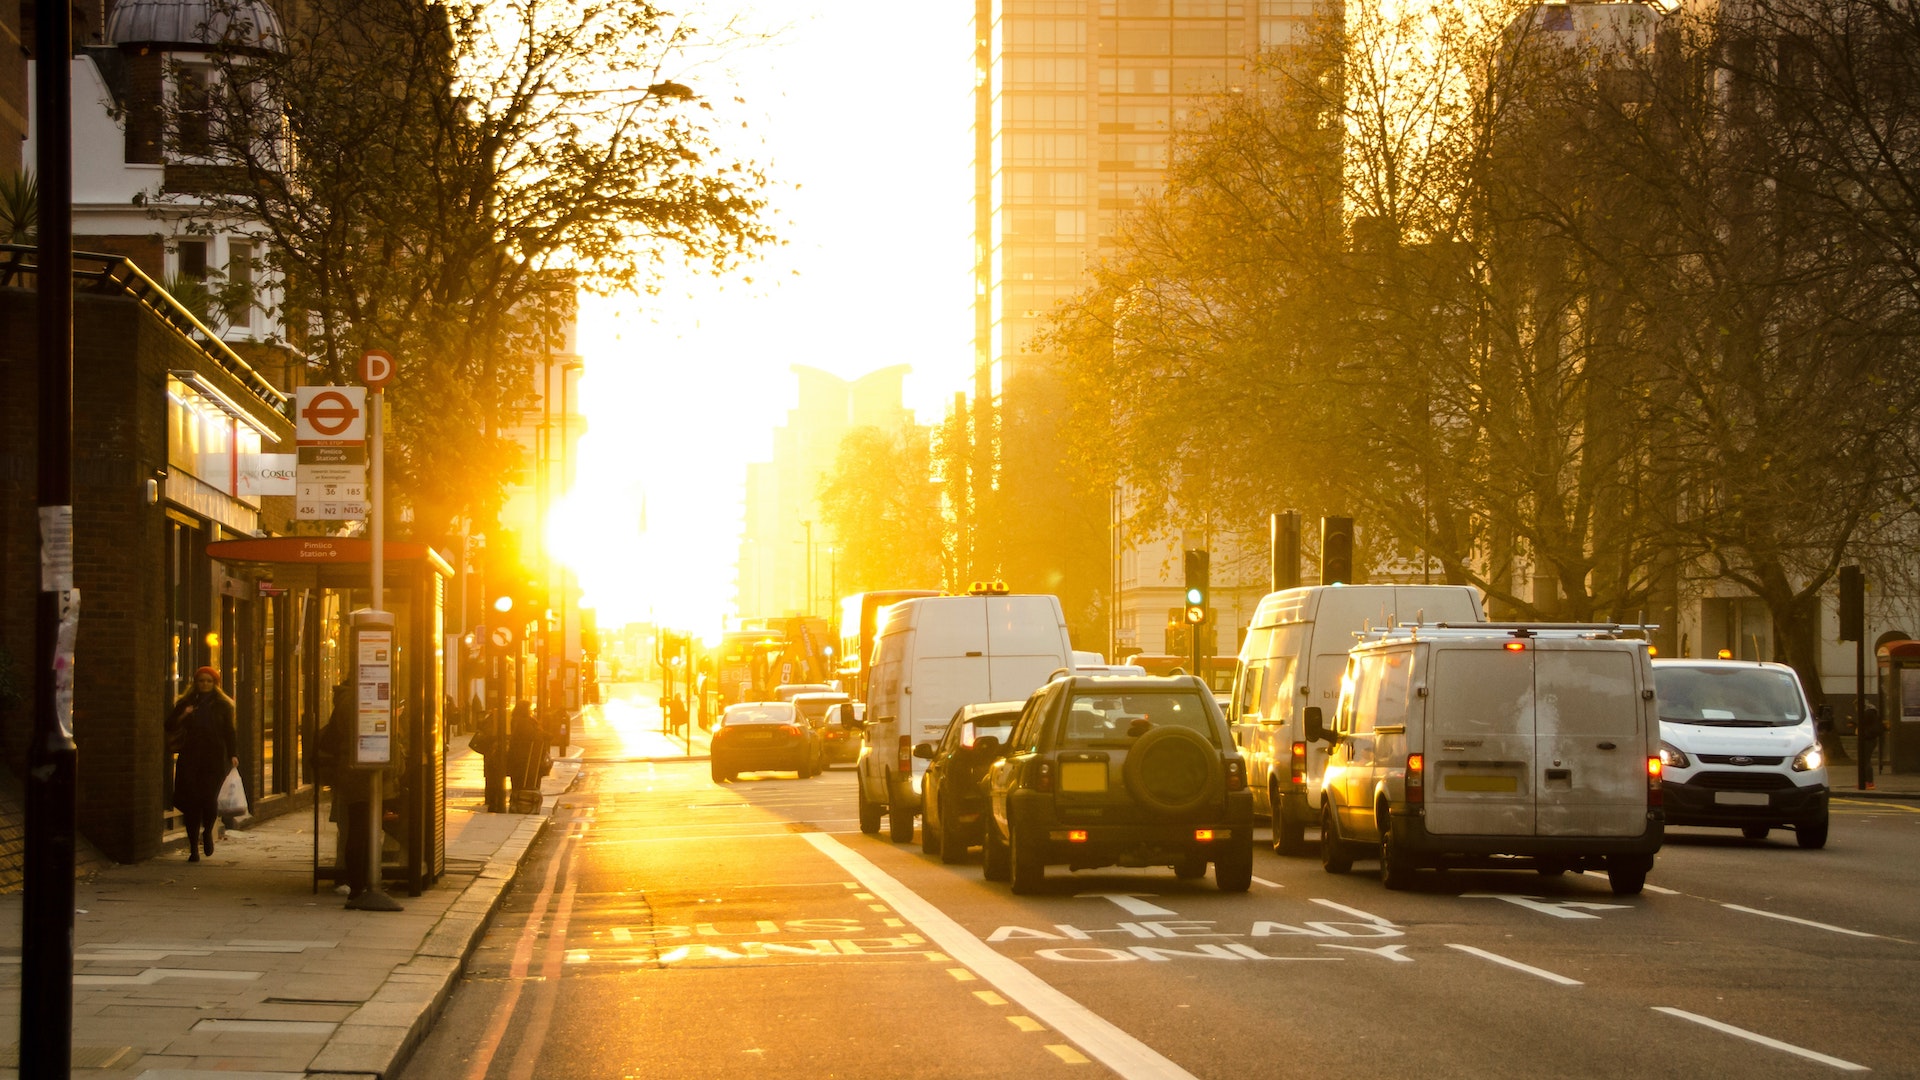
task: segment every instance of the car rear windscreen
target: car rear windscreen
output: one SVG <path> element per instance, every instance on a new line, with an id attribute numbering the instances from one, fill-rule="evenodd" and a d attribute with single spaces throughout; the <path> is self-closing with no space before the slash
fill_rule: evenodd
<path id="1" fill-rule="evenodd" d="M 1188 728 L 1200 734 L 1216 747 L 1220 745 L 1217 730 L 1200 695 L 1190 691 L 1173 692 L 1091 693 L 1075 695 L 1069 704 L 1059 745 L 1063 748 L 1088 747 L 1125 747 L 1154 727 L 1170 725 Z"/>
<path id="2" fill-rule="evenodd" d="M 769 704 L 743 708 L 737 707 L 728 709 L 722 719 L 723 726 L 735 726 L 753 724 L 780 723 L 791 723 L 795 717 L 791 706 Z"/>

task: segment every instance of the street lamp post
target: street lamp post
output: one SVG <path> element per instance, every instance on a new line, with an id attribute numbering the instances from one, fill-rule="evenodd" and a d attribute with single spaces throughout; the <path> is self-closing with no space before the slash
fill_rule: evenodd
<path id="1" fill-rule="evenodd" d="M 811 520 L 803 522 L 806 533 L 806 552 L 805 597 L 802 607 L 803 614 L 809 616 L 813 615 L 813 608 L 814 600 L 812 524 Z"/>

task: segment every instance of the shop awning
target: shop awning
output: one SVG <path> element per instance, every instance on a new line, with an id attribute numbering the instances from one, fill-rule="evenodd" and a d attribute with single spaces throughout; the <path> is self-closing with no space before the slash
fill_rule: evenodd
<path id="1" fill-rule="evenodd" d="M 370 540 L 354 537 L 289 536 L 264 538 L 248 538 L 210 542 L 205 546 L 208 557 L 227 562 L 306 565 L 346 565 L 370 563 L 373 548 Z M 382 547 L 387 563 L 425 562 L 443 576 L 452 577 L 452 568 L 430 546 L 418 543 L 387 541 Z"/>

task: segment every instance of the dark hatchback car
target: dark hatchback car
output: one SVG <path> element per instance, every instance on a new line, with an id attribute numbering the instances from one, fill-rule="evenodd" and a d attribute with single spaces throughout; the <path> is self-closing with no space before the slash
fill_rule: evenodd
<path id="1" fill-rule="evenodd" d="M 1171 866 L 1182 880 L 1202 878 L 1211 862 L 1221 891 L 1245 892 L 1252 878 L 1252 800 L 1246 784 L 1246 767 L 1208 685 L 1194 677 L 1068 678 L 1055 681 L 1028 698 L 1001 758 L 989 769 L 990 813 L 985 822 L 984 873 L 989 880 L 1009 880 L 1015 893 L 1031 893 L 1041 887 L 1048 864 L 1080 869 L 1104 866 Z"/>
<path id="2" fill-rule="evenodd" d="M 784 702 L 751 702 L 728 706 L 712 736 L 710 754 L 711 776 L 715 783 L 733 781 L 743 772 L 792 771 L 804 779 L 820 771 L 821 751 L 817 733 L 798 715 L 794 705 Z"/>
<path id="3" fill-rule="evenodd" d="M 853 705 L 850 696 L 839 692 L 822 691 L 797 694 L 791 700 L 801 716 L 814 730 L 822 745 L 822 768 L 837 763 L 851 763 L 858 758 L 861 742 L 859 728 L 846 726 L 839 707 Z"/>
<path id="4" fill-rule="evenodd" d="M 921 835 L 923 852 L 940 855 L 944 863 L 961 863 L 970 847 L 983 843 L 983 824 L 989 801 L 985 782 L 990 765 L 997 760 L 1025 703 L 1015 701 L 965 705 L 955 712 L 940 740 L 921 743 L 914 748 L 915 756 L 930 761 L 922 780 L 923 817 Z"/>

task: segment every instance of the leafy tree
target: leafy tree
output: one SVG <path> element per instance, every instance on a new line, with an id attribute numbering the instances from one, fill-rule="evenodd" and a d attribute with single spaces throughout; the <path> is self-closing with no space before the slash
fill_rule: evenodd
<path id="1" fill-rule="evenodd" d="M 285 316 L 320 381 L 343 379 L 365 347 L 385 347 L 402 361 L 391 397 L 393 481 L 427 535 L 441 535 L 462 515 L 488 519 L 516 464 L 514 447 L 496 435 L 531 389 L 530 364 L 551 350 L 578 288 L 611 291 L 648 288 L 658 267 L 672 258 L 723 270 L 769 236 L 761 221 L 760 173 L 722 152 L 698 94 L 669 70 L 688 63 L 696 32 L 647 0 L 520 0 L 435 4 L 414 0 L 313 0 L 302 5 L 281 52 L 228 49 L 215 66 L 221 92 L 208 99 L 210 156 L 226 171 L 218 191 L 193 193 L 205 221 L 258 220 L 270 240 L 270 264 L 285 278 Z"/>
<path id="2" fill-rule="evenodd" d="M 824 478 L 818 496 L 822 517 L 835 539 L 841 593 L 934 586 L 945 581 L 946 530 L 939 503 L 939 491 L 933 479 L 929 431 L 912 425 L 894 432 L 874 427 L 855 428 L 843 438 L 832 472 Z"/>

